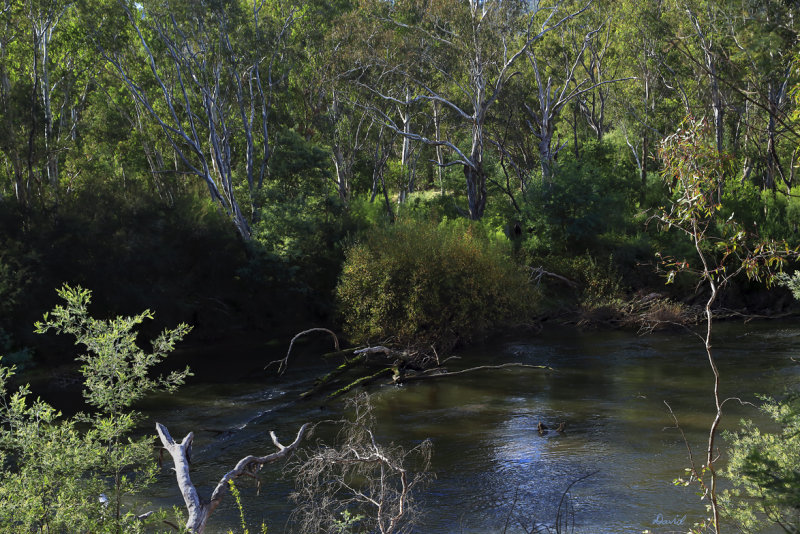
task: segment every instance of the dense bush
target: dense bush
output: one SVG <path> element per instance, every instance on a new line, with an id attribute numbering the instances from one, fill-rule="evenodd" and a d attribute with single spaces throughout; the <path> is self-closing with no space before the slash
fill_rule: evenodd
<path id="1" fill-rule="evenodd" d="M 723 494 L 722 501 L 725 505 L 726 515 L 733 520 L 742 532 L 757 532 L 772 524 L 778 524 L 785 532 L 800 532 L 800 396 L 795 389 L 782 400 L 767 398 L 761 409 L 780 429 L 775 432 L 766 432 L 749 420 L 742 421 L 742 427 L 736 432 L 726 433 L 726 438 L 730 443 L 728 465 L 725 474 L 734 487 Z M 800 299 L 800 274 L 796 272 L 791 278 L 785 274 L 779 277 L 779 283 L 788 287 L 796 299 Z"/>
<path id="2" fill-rule="evenodd" d="M 640 187 L 634 168 L 626 161 L 616 156 L 613 145 L 606 142 L 591 142 L 583 146 L 583 156 L 579 161 L 567 156 L 550 182 L 537 177 L 531 182 L 526 193 L 523 211 L 526 224 L 531 231 L 525 247 L 533 252 L 550 252 L 566 254 L 579 254 L 587 250 L 606 256 L 611 250 L 597 250 L 598 236 L 611 233 L 621 235 L 633 229 L 631 224 L 637 209 Z"/>
<path id="3" fill-rule="evenodd" d="M 374 231 L 362 242 L 349 248 L 337 290 L 338 301 L 346 332 L 354 342 L 371 342 L 392 339 L 398 343 L 412 345 L 433 345 L 438 349 L 449 349 L 459 342 L 475 340 L 504 325 L 523 322 L 537 302 L 537 296 L 528 281 L 527 276 L 510 258 L 510 246 L 505 237 L 491 236 L 474 223 L 446 220 L 439 224 L 406 221 Z"/>

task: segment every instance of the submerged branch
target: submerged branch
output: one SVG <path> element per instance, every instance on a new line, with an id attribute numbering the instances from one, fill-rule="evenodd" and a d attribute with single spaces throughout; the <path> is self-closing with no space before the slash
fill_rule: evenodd
<path id="1" fill-rule="evenodd" d="M 502 369 L 513 367 L 522 368 L 541 369 L 551 371 L 555 370 L 551 367 L 542 365 L 534 365 L 517 362 L 495 365 L 489 365 L 479 366 L 457 371 L 449 372 L 440 368 L 434 369 L 424 374 L 414 375 L 403 377 L 395 382 L 400 383 L 404 383 L 409 381 L 456 376 L 478 371 Z"/>

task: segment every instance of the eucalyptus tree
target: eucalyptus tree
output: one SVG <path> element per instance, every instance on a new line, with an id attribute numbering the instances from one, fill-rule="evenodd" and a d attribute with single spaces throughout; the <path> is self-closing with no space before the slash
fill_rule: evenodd
<path id="1" fill-rule="evenodd" d="M 6 171 L 12 178 L 15 198 L 24 207 L 36 199 L 57 198 L 62 165 L 68 151 L 77 141 L 80 118 L 93 82 L 93 67 L 81 28 L 79 7 L 76 2 L 68 1 L 25 0 L 0 2 L 0 101 L 2 132 L 0 136 L 0 153 L 5 161 Z"/>
<path id="2" fill-rule="evenodd" d="M 708 77 L 708 84 L 711 108 L 713 113 L 716 148 L 719 153 L 723 152 L 724 134 L 724 120 L 725 106 L 721 89 L 719 68 L 720 58 L 724 53 L 724 46 L 722 42 L 725 34 L 718 31 L 719 20 L 721 16 L 719 8 L 719 2 L 703 0 L 688 0 L 678 7 L 684 11 L 689 22 L 689 34 L 696 40 L 697 46 L 702 55 L 702 60 L 698 62 Z"/>
<path id="3" fill-rule="evenodd" d="M 436 147 L 449 149 L 451 159 L 438 164 L 442 166 L 462 166 L 465 177 L 469 218 L 478 220 L 484 215 L 487 198 L 487 171 L 484 165 L 488 141 L 486 127 L 493 109 L 511 78 L 517 74 L 517 64 L 533 46 L 548 34 L 584 12 L 588 5 L 573 11 L 565 10 L 561 3 L 529 2 L 437 0 L 423 5 L 416 2 L 395 2 L 388 7 L 383 19 L 396 32 L 409 33 L 419 42 L 425 72 L 435 72 L 438 78 L 436 85 L 416 75 L 416 70 L 406 63 L 385 64 L 375 57 L 373 68 L 381 67 L 386 72 L 402 75 L 410 83 L 385 90 L 364 84 L 377 98 L 401 107 L 418 104 L 437 105 L 455 125 L 446 136 L 427 137 L 418 126 L 412 125 L 411 132 L 387 113 L 376 109 L 376 113 L 386 126 L 405 138 Z"/>
<path id="4" fill-rule="evenodd" d="M 369 112 L 362 106 L 357 105 L 358 98 L 356 89 L 347 79 L 351 71 L 363 59 L 364 43 L 369 41 L 374 29 L 369 26 L 359 10 L 343 10 L 334 14 L 335 23 L 323 33 L 317 36 L 322 42 L 311 45 L 316 57 L 306 58 L 314 68 L 311 78 L 316 82 L 317 90 L 314 95 L 318 100 L 318 107 L 325 108 L 320 114 L 323 119 L 325 142 L 331 146 L 331 158 L 334 168 L 334 185 L 341 201 L 347 204 L 352 192 L 355 166 L 361 154 L 370 142 L 374 122 Z"/>
<path id="5" fill-rule="evenodd" d="M 262 186 L 271 154 L 269 121 L 275 89 L 284 82 L 286 65 L 282 58 L 298 17 L 297 7 L 267 4 L 262 0 L 255 0 L 249 5 L 233 1 L 211 6 L 175 3 L 152 7 L 143 3 L 120 4 L 120 8 L 138 37 L 137 47 L 126 50 L 109 50 L 100 46 L 101 55 L 114 67 L 132 96 L 154 119 L 189 173 L 202 179 L 208 188 L 212 199 L 225 210 L 243 240 L 250 240 L 251 231 L 247 211 L 252 211 L 252 205 L 241 206 L 242 189 L 252 197 L 254 190 Z M 150 67 L 149 79 L 137 79 L 132 66 L 142 59 Z"/>
<path id="6" fill-rule="evenodd" d="M 614 85 L 601 83 L 622 76 L 623 65 L 621 64 L 619 50 L 623 44 L 619 38 L 617 30 L 622 21 L 618 18 L 613 2 L 595 2 L 583 17 L 589 24 L 601 29 L 590 39 L 585 39 L 585 35 L 577 25 L 570 25 L 567 29 L 566 40 L 573 56 L 579 59 L 580 67 L 576 77 L 576 83 L 595 88 L 576 96 L 576 108 L 595 137 L 600 140 L 611 127 L 608 104 L 612 97 L 612 91 L 617 89 Z M 572 126 L 577 130 L 577 124 Z"/>
<path id="7" fill-rule="evenodd" d="M 13 176 L 11 188 L 18 202 L 23 205 L 27 204 L 29 189 L 33 181 L 32 155 L 30 151 L 33 146 L 28 146 L 27 173 L 25 171 L 25 135 L 23 112 L 19 104 L 20 96 L 25 93 L 19 90 L 18 82 L 22 75 L 18 70 L 19 63 L 14 56 L 13 50 L 24 40 L 23 27 L 20 23 L 19 4 L 15 4 L 8 0 L 4 1 L 0 10 L 0 80 L 0 148 L 4 162 L 4 173 L 9 177 Z"/>
<path id="8" fill-rule="evenodd" d="M 429 42 L 419 39 L 415 33 L 395 25 L 391 15 L 397 16 L 403 24 L 408 24 L 414 16 L 413 11 L 405 6 L 391 6 L 379 1 L 366 2 L 340 19 L 336 32 L 343 30 L 350 36 L 346 46 L 341 49 L 336 67 L 338 79 L 360 92 L 349 91 L 354 107 L 364 110 L 384 123 L 389 122 L 405 135 L 377 136 L 385 140 L 390 139 L 399 143 L 396 151 L 399 157 L 398 195 L 400 203 L 415 190 L 415 163 L 421 153 L 417 142 L 413 138 L 414 134 L 427 135 L 431 125 L 431 120 L 422 103 L 412 100 L 412 94 L 415 90 L 415 80 L 424 80 L 430 86 L 436 85 L 437 74 L 425 61 L 425 52 L 430 46 Z M 391 155 L 381 147 L 382 141 L 378 138 L 374 147 L 382 154 Z M 378 96 L 390 94 L 402 96 L 397 99 L 389 99 Z M 374 176 L 383 178 L 382 166 Z M 379 157 L 374 161 L 379 163 L 384 158 Z"/>
<path id="9" fill-rule="evenodd" d="M 525 52 L 529 70 L 535 83 L 535 91 L 531 91 L 534 100 L 522 103 L 528 115 L 527 123 L 531 132 L 538 140 L 538 150 L 542 176 L 545 182 L 551 181 L 554 171 L 554 161 L 558 153 L 567 143 L 553 145 L 555 126 L 562 112 L 568 104 L 598 90 L 602 92 L 603 86 L 632 78 L 614 79 L 603 79 L 599 66 L 605 52 L 597 52 L 608 46 L 596 42 L 602 35 L 604 23 L 597 26 L 582 24 L 565 24 L 559 29 L 562 43 L 554 57 L 548 58 L 533 48 L 528 48 Z M 602 119 L 596 113 L 601 110 L 595 109 L 593 120 L 600 134 L 602 131 Z M 593 66 L 589 67 L 584 63 L 587 52 L 594 55 Z M 580 70 L 593 70 L 591 76 L 579 77 Z M 601 98 L 603 109 L 606 102 Z"/>
<path id="10" fill-rule="evenodd" d="M 615 120 L 615 125 L 623 134 L 640 174 L 642 201 L 644 197 L 649 172 L 656 171 L 656 165 L 651 162 L 655 159 L 658 142 L 676 127 L 682 118 L 695 112 L 696 103 L 690 96 L 692 92 L 690 66 L 680 52 L 669 44 L 675 32 L 675 11 L 665 3 L 641 2 L 630 0 L 623 0 L 615 5 L 616 37 L 625 45 L 619 48 L 620 62 L 625 67 L 621 74 L 633 77 L 633 81 L 615 86 L 610 104 Z"/>
<path id="11" fill-rule="evenodd" d="M 798 80 L 796 70 L 796 44 L 800 28 L 797 23 L 798 11 L 794 4 L 774 1 L 761 2 L 747 1 L 733 6 L 726 4 L 727 8 L 724 12 L 725 23 L 722 30 L 731 42 L 729 52 L 725 57 L 731 77 L 722 80 L 723 85 L 729 86 L 737 97 L 740 112 L 737 116 L 735 133 L 743 132 L 744 176 L 748 178 L 754 169 L 759 169 L 761 185 L 766 189 L 775 189 L 780 178 L 785 191 L 790 192 L 794 182 L 795 159 L 798 136 L 788 119 L 792 103 L 791 90 Z"/>
<path id="12" fill-rule="evenodd" d="M 685 61 L 695 69 L 695 81 L 701 100 L 695 115 L 713 113 L 717 149 L 721 151 L 724 145 L 730 146 L 736 156 L 743 155 L 743 179 L 751 178 L 753 171 L 763 189 L 774 189 L 779 178 L 787 188 L 791 189 L 793 167 L 787 160 L 797 140 L 786 141 L 787 133 L 793 133 L 787 120 L 790 102 L 789 90 L 795 78 L 793 69 L 795 44 L 798 36 L 797 7 L 792 3 L 773 1 L 733 1 L 711 2 L 695 0 L 676 3 L 676 12 L 682 15 L 672 45 L 681 52 Z"/>

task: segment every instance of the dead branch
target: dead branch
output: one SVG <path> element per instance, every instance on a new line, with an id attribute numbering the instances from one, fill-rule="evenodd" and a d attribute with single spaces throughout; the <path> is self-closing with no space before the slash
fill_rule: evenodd
<path id="1" fill-rule="evenodd" d="M 335 358 L 342 356 L 346 357 L 354 354 L 356 350 L 358 350 L 365 347 L 362 346 L 355 346 L 357 347 L 352 347 L 345 349 L 330 352 L 322 354 L 322 358 L 328 359 Z"/>
<path id="2" fill-rule="evenodd" d="M 278 442 L 277 437 L 273 431 L 269 432 L 272 440 L 278 451 L 265 456 L 248 456 L 240 460 L 235 467 L 223 476 L 208 499 L 202 499 L 191 481 L 189 470 L 189 466 L 194 435 L 191 431 L 179 444 L 175 442 L 164 425 L 157 423 L 156 429 L 164 448 L 169 452 L 173 459 L 178 485 L 184 500 L 189 517 L 185 526 L 186 531 L 196 534 L 200 534 L 205 530 L 209 517 L 220 503 L 228 486 L 230 481 L 244 474 L 253 474 L 265 464 L 270 463 L 289 456 L 299 445 L 311 423 L 306 423 L 300 428 L 294 441 L 287 447 Z"/>
<path id="3" fill-rule="evenodd" d="M 428 473 L 432 445 L 428 439 L 408 451 L 398 446 L 379 444 L 372 430 L 376 421 L 367 394 L 360 394 L 347 402 L 354 410 L 353 420 L 338 421 L 341 429 L 334 446 L 319 445 L 316 450 L 300 452 L 287 469 L 295 481 L 296 492 L 289 497 L 296 505 L 291 515 L 300 532 L 341 532 L 342 511 L 347 510 L 350 517 L 358 517 L 358 531 L 385 534 L 398 534 L 411 531 L 412 526 L 419 516 L 419 510 L 415 500 L 415 489 L 425 484 L 432 476 Z"/>
<path id="4" fill-rule="evenodd" d="M 545 271 L 542 266 L 534 268 L 535 267 L 530 267 L 530 280 L 538 285 L 540 284 L 543 276 L 545 276 L 559 280 L 565 283 L 570 287 L 574 288 L 577 287 L 577 283 L 562 276 L 551 272 Z"/>
<path id="5" fill-rule="evenodd" d="M 443 370 L 437 368 L 430 372 L 422 374 L 407 376 L 398 379 L 396 383 L 404 383 L 410 381 L 428 379 L 449 377 L 477 371 L 501 369 L 505 368 L 516 367 L 548 370 L 553 372 L 554 368 L 548 366 L 527 364 L 516 362 L 512 362 L 498 365 L 491 365 L 479 366 L 457 371 L 450 372 Z"/>
<path id="6" fill-rule="evenodd" d="M 349 360 L 347 360 L 332 371 L 321 377 L 316 380 L 312 388 L 304 392 L 300 396 L 301 398 L 305 398 L 317 392 L 322 388 L 327 385 L 333 380 L 348 370 L 357 365 L 364 362 L 367 357 L 362 355 Z"/>
<path id="7" fill-rule="evenodd" d="M 328 399 L 332 399 L 342 395 L 350 391 L 354 388 L 358 386 L 364 385 L 375 380 L 380 377 L 387 374 L 393 374 L 396 370 L 392 367 L 388 367 L 382 369 L 371 375 L 361 377 L 330 394 Z"/>
<path id="8" fill-rule="evenodd" d="M 307 334 L 320 331 L 329 333 L 333 338 L 336 351 L 340 351 L 339 341 L 335 333 L 327 328 L 312 328 L 301 332 L 295 335 L 290 342 L 286 357 L 280 360 L 276 360 L 268 363 L 265 367 L 265 370 L 274 364 L 279 364 L 278 373 L 282 375 L 288 365 L 288 361 L 295 341 L 299 338 Z"/>

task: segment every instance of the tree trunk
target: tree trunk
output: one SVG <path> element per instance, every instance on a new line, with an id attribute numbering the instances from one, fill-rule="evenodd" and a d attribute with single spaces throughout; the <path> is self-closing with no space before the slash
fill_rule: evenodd
<path id="1" fill-rule="evenodd" d="M 642 149 L 640 161 L 640 179 L 641 181 L 640 204 L 642 208 L 646 199 L 647 179 L 647 147 L 648 141 L 647 130 L 645 126 L 642 138 Z"/>
<path id="2" fill-rule="evenodd" d="M 240 460 L 233 469 L 224 475 L 220 480 L 209 498 L 201 499 L 190 477 L 190 460 L 194 435 L 190 432 L 180 443 L 175 442 L 164 425 L 157 423 L 156 429 L 163 446 L 172 457 L 178 485 L 184 500 L 188 515 L 185 530 L 193 534 L 201 534 L 205 531 L 209 517 L 220 503 L 229 486 L 229 482 L 244 474 L 251 474 L 261 466 L 289 456 L 299 445 L 310 425 L 306 423 L 300 428 L 294 441 L 289 446 L 284 446 L 279 443 L 274 432 L 269 433 L 278 451 L 262 457 L 248 456 Z"/>
<path id="3" fill-rule="evenodd" d="M 464 167 L 464 172 L 466 180 L 468 198 L 469 218 L 473 220 L 479 220 L 483 215 L 485 210 L 487 193 L 486 188 L 486 176 L 479 162 L 475 164 L 477 168 L 466 165 Z"/>
<path id="4" fill-rule="evenodd" d="M 443 173 L 445 164 L 443 151 L 441 145 L 436 145 L 435 149 L 437 164 L 437 173 L 440 189 L 440 194 L 444 195 Z M 433 103 L 433 114 L 435 134 L 436 139 L 441 139 L 441 119 L 439 109 L 439 103 L 435 101 Z"/>

